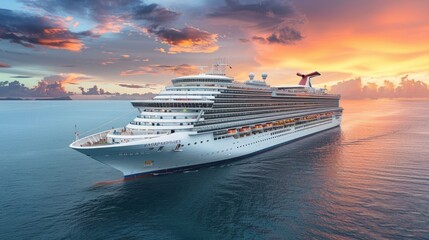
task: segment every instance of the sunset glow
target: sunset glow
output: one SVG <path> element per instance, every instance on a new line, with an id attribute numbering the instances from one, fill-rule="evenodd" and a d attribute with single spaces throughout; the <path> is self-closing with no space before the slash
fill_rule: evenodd
<path id="1" fill-rule="evenodd" d="M 168 79 L 183 74 L 198 73 L 198 66 L 209 66 L 219 57 L 225 57 L 233 68 L 227 73 L 240 81 L 245 80 L 249 72 L 255 72 L 258 76 L 263 72 L 269 73 L 268 82 L 273 85 L 296 84 L 299 79 L 295 76 L 295 72 L 309 72 L 317 70 L 323 75 L 314 82 L 318 86 L 332 86 L 339 82 L 360 78 L 363 84 L 374 83 L 378 86 L 384 86 L 385 81 L 398 85 L 404 76 L 427 84 L 429 73 L 429 17 L 427 13 L 429 2 L 420 0 L 410 2 L 402 1 L 315 1 L 311 0 L 295 1 L 229 1 L 214 3 L 187 2 L 179 4 L 169 1 L 158 4 L 135 0 L 100 2 L 92 2 L 88 5 L 83 1 L 64 1 L 53 5 L 51 1 L 7 0 L 0 10 L 0 76 L 2 81 L 13 81 L 14 76 L 27 76 L 19 81 L 31 88 L 48 76 L 75 73 L 93 77 L 88 80 L 63 84 L 67 91 L 79 92 L 79 87 L 88 87 L 94 85 L 105 88 L 112 92 L 145 93 L 152 89 L 119 87 L 117 83 L 169 85 Z"/>

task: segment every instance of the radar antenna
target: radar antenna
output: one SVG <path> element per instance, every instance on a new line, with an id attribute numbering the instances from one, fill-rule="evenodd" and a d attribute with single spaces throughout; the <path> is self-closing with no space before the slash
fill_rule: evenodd
<path id="1" fill-rule="evenodd" d="M 211 72 L 207 73 L 210 75 L 221 75 L 225 76 L 226 74 L 226 70 L 228 66 L 230 70 L 231 69 L 233 68 L 228 64 L 226 64 L 226 59 L 224 58 L 218 58 L 217 62 L 214 64 L 212 66 Z"/>

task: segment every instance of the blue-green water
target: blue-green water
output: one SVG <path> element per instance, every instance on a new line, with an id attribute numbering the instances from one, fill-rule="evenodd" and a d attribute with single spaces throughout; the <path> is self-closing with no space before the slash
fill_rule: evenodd
<path id="1" fill-rule="evenodd" d="M 105 184 L 99 182 L 121 179 L 120 173 L 68 148 L 74 137 L 74 124 L 83 132 L 98 127 L 95 131 L 125 125 L 136 113 L 127 101 L 0 101 L 0 239 L 377 239 L 429 239 L 429 100 L 364 100 L 359 101 L 341 101 L 345 109 L 342 127 L 321 133 L 246 159 L 195 171 L 170 174 L 131 181 Z"/>

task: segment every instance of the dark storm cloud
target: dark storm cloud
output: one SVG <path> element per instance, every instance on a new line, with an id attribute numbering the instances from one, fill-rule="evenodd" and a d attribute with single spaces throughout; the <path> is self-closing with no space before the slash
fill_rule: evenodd
<path id="1" fill-rule="evenodd" d="M 0 62 L 0 68 L 8 68 L 11 66 L 7 64 L 5 64 L 7 63 Z"/>
<path id="2" fill-rule="evenodd" d="M 251 3 L 242 3 L 238 0 L 225 0 L 225 5 L 217 8 L 207 14 L 208 18 L 227 19 L 250 25 L 252 34 L 253 35 L 252 39 L 262 43 L 290 44 L 302 39 L 301 33 L 292 26 L 303 21 L 292 4 L 288 1 L 263 1 Z M 259 36 L 264 34 L 266 37 Z"/>
<path id="3" fill-rule="evenodd" d="M 77 33 L 72 32 L 65 28 L 58 19 L 29 14 L 22 12 L 16 12 L 5 9 L 0 9 L 0 39 L 8 40 L 13 43 L 17 43 L 26 47 L 34 47 L 34 45 L 41 45 L 46 47 L 64 49 L 72 51 L 79 51 L 84 46 L 80 38 L 93 35 L 88 31 Z"/>

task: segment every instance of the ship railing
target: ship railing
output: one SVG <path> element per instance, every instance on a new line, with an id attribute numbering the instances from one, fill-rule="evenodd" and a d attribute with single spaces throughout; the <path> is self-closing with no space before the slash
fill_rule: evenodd
<path id="1" fill-rule="evenodd" d="M 76 140 L 73 144 L 73 145 L 80 146 L 85 146 L 104 145 L 109 144 L 107 140 L 107 136 L 110 131 L 111 130 L 107 130 L 107 131 L 102 132 L 87 136 L 83 138 Z"/>
<path id="2" fill-rule="evenodd" d="M 296 118 L 304 116 L 308 114 L 314 114 L 321 113 L 329 111 L 335 112 L 338 111 L 342 111 L 342 108 L 327 108 L 323 109 L 319 109 L 311 111 L 304 111 L 290 112 L 286 114 L 276 115 L 277 116 L 264 117 L 260 117 L 252 119 L 237 119 L 231 120 L 227 122 L 223 122 L 215 123 L 203 126 L 199 126 L 194 128 L 197 132 L 207 132 L 216 130 L 226 128 L 234 127 L 244 125 L 255 124 L 260 123 L 266 121 L 272 121 L 284 118 Z"/>

